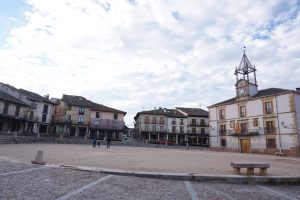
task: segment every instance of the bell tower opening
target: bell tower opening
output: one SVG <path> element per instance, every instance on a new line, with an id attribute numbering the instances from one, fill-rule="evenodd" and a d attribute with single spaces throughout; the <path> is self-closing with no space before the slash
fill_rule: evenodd
<path id="1" fill-rule="evenodd" d="M 255 65 L 252 65 L 246 55 L 245 50 L 246 47 L 244 47 L 243 55 L 241 60 L 239 66 L 235 68 L 236 82 L 235 87 L 236 85 L 236 94 L 238 98 L 242 98 L 249 97 L 256 95 L 258 91 L 258 87 L 256 77 L 256 70 Z"/>

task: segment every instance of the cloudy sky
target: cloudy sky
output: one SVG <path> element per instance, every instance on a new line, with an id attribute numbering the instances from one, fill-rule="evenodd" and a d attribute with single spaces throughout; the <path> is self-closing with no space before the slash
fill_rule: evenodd
<path id="1" fill-rule="evenodd" d="M 138 111 L 162 107 L 172 108 L 176 106 L 199 107 L 206 109 L 207 106 L 235 96 L 234 82 L 235 84 L 234 68 L 239 64 L 245 45 L 248 58 L 256 65 L 259 89 L 274 87 L 293 89 L 300 86 L 300 2 L 295 0 L 256 0 L 242 1 L 230 0 L 226 1 L 212 0 L 208 1 L 192 0 L 47 0 L 0 0 L 0 81 L 21 88 L 27 89 L 42 95 L 48 94 L 52 97 L 60 97 L 64 94 L 80 95 L 96 102 L 128 112 L 125 119 L 127 125 L 132 126 L 133 118 Z"/>

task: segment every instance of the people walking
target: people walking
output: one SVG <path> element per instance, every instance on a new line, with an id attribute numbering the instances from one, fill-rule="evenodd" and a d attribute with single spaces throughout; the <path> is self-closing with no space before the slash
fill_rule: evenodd
<path id="1" fill-rule="evenodd" d="M 93 148 L 97 147 L 96 146 L 96 141 L 97 143 L 96 138 L 97 137 L 94 137 L 93 144 Z"/>
<path id="2" fill-rule="evenodd" d="M 107 148 L 110 148 L 111 138 L 111 137 L 108 133 L 106 140 L 107 138 Z"/>

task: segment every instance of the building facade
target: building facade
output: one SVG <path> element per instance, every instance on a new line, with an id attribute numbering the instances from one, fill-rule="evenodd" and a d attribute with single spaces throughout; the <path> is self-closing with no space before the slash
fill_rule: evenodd
<path id="1" fill-rule="evenodd" d="M 80 96 L 68 95 L 63 95 L 62 99 L 56 99 L 53 114 L 52 128 L 51 132 L 55 135 L 62 137 L 91 138 L 104 139 L 109 133 L 113 140 L 121 140 L 124 129 L 124 117 L 126 112 L 122 111 L 99 104 L 95 103 Z"/>
<path id="2" fill-rule="evenodd" d="M 191 145 L 201 145 L 206 146 L 208 143 L 208 134 L 207 130 L 197 130 L 199 124 L 200 128 L 200 124 L 201 120 L 197 117 L 199 113 L 193 115 L 191 113 L 193 109 L 193 112 L 198 109 L 188 108 L 180 108 L 172 109 L 160 108 L 154 110 L 139 112 L 135 117 L 135 137 L 143 141 L 151 143 L 172 144 L 180 144 L 185 145 L 187 141 Z M 206 123 L 208 118 L 206 113 Z M 198 119 L 198 125 L 196 121 L 194 120 Z M 192 124 L 193 121 L 196 124 Z"/>
<path id="3" fill-rule="evenodd" d="M 11 96 L 12 96 L 22 102 L 29 107 L 24 111 L 23 112 L 24 118 L 21 119 L 26 121 L 25 124 L 24 129 L 21 131 L 25 133 L 43 134 L 47 134 L 50 126 L 51 118 L 51 114 L 53 106 L 53 103 L 47 97 L 43 97 L 38 94 L 22 89 L 18 89 L 14 87 L 7 84 L 0 83 L 0 91 L 1 91 Z"/>
<path id="4" fill-rule="evenodd" d="M 240 65 L 235 69 L 236 81 L 236 96 L 232 98 L 208 107 L 209 111 L 210 137 L 210 147 L 227 151 L 233 151 L 245 153 L 260 153 L 269 154 L 282 153 L 289 156 L 299 156 L 299 150 L 300 137 L 299 133 L 300 121 L 300 93 L 299 89 L 295 90 L 282 89 L 278 88 L 270 88 L 262 90 L 258 90 L 256 75 L 256 68 L 249 61 L 244 51 Z"/>

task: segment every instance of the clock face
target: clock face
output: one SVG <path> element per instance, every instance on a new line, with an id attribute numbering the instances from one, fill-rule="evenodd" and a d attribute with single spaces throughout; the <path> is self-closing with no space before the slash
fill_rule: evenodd
<path id="1" fill-rule="evenodd" d="M 240 95 L 243 95 L 245 93 L 245 89 L 243 88 L 239 90 Z"/>

